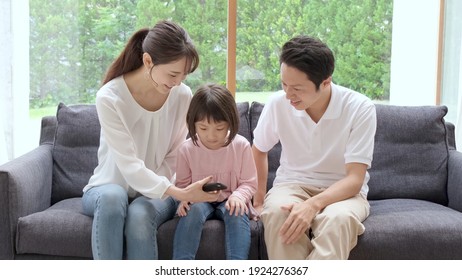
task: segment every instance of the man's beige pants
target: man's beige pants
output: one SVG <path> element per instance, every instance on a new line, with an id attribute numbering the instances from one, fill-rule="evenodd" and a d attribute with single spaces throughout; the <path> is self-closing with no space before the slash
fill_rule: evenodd
<path id="1" fill-rule="evenodd" d="M 316 216 L 313 220 L 310 229 L 296 242 L 289 245 L 282 243 L 281 236 L 279 232 L 281 227 L 290 213 L 281 209 L 281 206 L 302 202 L 322 192 L 325 188 L 317 188 L 317 187 L 288 184 L 273 186 L 265 196 L 264 207 L 261 216 L 262 221 L 264 225 L 264 233 L 269 259 L 293 260 L 310 259 L 316 260 L 327 259 L 332 259 L 341 260 L 348 259 L 350 251 L 356 246 L 358 237 L 363 233 L 365 229 L 362 223 L 369 214 L 370 207 L 366 198 L 359 194 L 352 198 L 329 205 Z"/>

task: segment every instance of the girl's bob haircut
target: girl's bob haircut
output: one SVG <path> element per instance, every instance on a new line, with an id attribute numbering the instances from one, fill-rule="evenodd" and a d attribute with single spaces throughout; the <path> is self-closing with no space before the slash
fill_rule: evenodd
<path id="1" fill-rule="evenodd" d="M 206 84 L 199 87 L 193 96 L 187 115 L 186 120 L 189 132 L 189 135 L 195 145 L 199 146 L 197 142 L 198 140 L 195 124 L 196 122 L 204 120 L 217 122 L 224 121 L 228 123 L 229 127 L 229 131 L 228 138 L 224 146 L 226 146 L 230 144 L 238 132 L 239 126 L 239 115 L 234 97 L 226 87 L 216 84 Z"/>

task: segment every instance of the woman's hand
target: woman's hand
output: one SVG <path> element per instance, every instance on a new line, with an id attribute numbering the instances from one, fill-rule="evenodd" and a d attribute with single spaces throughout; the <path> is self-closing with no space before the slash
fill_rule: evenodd
<path id="1" fill-rule="evenodd" d="M 213 202 L 217 200 L 219 195 L 221 191 L 215 192 L 203 192 L 202 187 L 212 179 L 212 175 L 201 180 L 194 182 L 184 189 L 187 192 L 188 198 L 187 200 L 191 202 Z"/>
<path id="2" fill-rule="evenodd" d="M 187 201 L 181 201 L 178 206 L 177 212 L 178 216 L 182 217 L 186 216 L 188 211 L 190 210 L 189 202 Z"/>
<path id="3" fill-rule="evenodd" d="M 173 185 L 168 188 L 165 194 L 173 196 L 176 199 L 180 201 L 197 202 L 213 202 L 217 200 L 219 195 L 221 191 L 214 193 L 209 193 L 202 190 L 203 185 L 209 182 L 212 178 L 212 175 L 201 180 L 195 182 L 191 184 L 185 188 L 179 188 Z"/>
<path id="4" fill-rule="evenodd" d="M 248 214 L 249 211 L 247 206 L 243 200 L 235 196 L 233 196 L 231 195 L 228 199 L 225 205 L 225 207 L 229 212 L 230 215 L 234 215 L 233 214 L 236 216 L 241 215 Z"/>

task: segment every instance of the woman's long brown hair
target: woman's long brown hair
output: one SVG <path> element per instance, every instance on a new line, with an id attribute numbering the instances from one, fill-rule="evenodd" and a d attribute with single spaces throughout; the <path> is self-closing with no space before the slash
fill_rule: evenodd
<path id="1" fill-rule="evenodd" d="M 159 22 L 151 29 L 144 28 L 137 31 L 130 39 L 121 53 L 111 65 L 107 71 L 103 80 L 103 85 L 117 77 L 137 69 L 143 65 L 143 53 L 147 53 L 150 55 L 154 65 L 167 64 L 178 60 L 186 56 L 187 62 L 185 72 L 190 73 L 194 72 L 197 68 L 199 64 L 199 55 L 187 32 L 179 25 L 170 21 L 164 20 Z"/>

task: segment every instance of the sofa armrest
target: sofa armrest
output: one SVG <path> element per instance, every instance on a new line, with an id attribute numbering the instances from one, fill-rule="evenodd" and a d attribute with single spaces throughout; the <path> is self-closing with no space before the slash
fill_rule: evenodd
<path id="1" fill-rule="evenodd" d="M 12 259 L 14 255 L 14 239 L 18 218 L 27 215 L 44 210 L 50 206 L 52 182 L 52 168 L 53 164 L 52 155 L 52 145 L 45 144 L 38 147 L 24 155 L 4 164 L 0 166 L 0 259 Z"/>
<path id="2" fill-rule="evenodd" d="M 455 150 L 449 150 L 448 173 L 447 189 L 448 199 L 448 206 L 451 208 L 462 212 L 462 153 Z"/>

